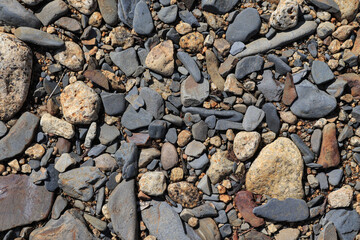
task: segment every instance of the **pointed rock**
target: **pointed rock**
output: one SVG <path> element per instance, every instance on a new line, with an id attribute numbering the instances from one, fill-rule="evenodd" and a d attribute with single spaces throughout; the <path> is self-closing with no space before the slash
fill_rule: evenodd
<path id="1" fill-rule="evenodd" d="M 216 86 L 218 90 L 223 91 L 224 91 L 224 85 L 225 81 L 221 76 L 219 73 L 217 59 L 214 53 L 210 50 L 206 50 L 206 63 L 208 72 L 210 76 L 211 80 Z"/>
<path id="2" fill-rule="evenodd" d="M 289 106 L 294 102 L 297 97 L 296 89 L 294 83 L 293 78 L 291 73 L 288 73 L 286 77 L 286 78 L 283 95 L 282 97 L 282 101 L 285 105 Z"/>

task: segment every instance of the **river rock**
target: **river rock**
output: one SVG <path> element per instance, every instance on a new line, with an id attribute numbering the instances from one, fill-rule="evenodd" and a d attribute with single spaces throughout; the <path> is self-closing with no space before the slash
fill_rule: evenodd
<path id="1" fill-rule="evenodd" d="M 263 78 L 258 86 L 257 86 L 259 90 L 263 93 L 264 97 L 269 101 L 280 101 L 282 93 L 283 93 L 283 88 L 284 88 L 283 84 L 276 80 L 274 80 L 272 72 L 269 70 L 265 70 L 263 74 Z"/>
<path id="2" fill-rule="evenodd" d="M 256 129 L 262 121 L 265 116 L 265 112 L 262 110 L 254 106 L 249 106 L 246 111 L 243 121 L 243 126 L 246 131 L 252 131 Z"/>
<path id="3" fill-rule="evenodd" d="M 0 176 L 0 184 L 1 194 L 0 203 L 1 207 L 0 212 L 1 216 L 7 220 L 5 221 L 0 221 L 0 231 L 2 232 L 15 227 L 20 226 L 27 225 L 47 218 L 52 206 L 53 197 L 53 193 L 47 191 L 44 186 L 40 186 L 33 184 L 31 178 L 26 175 L 10 174 L 9 176 Z"/>
<path id="4" fill-rule="evenodd" d="M 286 30 L 296 26 L 298 21 L 298 12 L 299 8 L 298 3 L 296 0 L 281 0 L 276 9 L 271 15 L 270 20 L 270 25 L 276 29 L 281 30 Z"/>
<path id="5" fill-rule="evenodd" d="M 99 8 L 103 18 L 106 23 L 112 26 L 116 25 L 117 21 L 118 23 L 117 6 L 117 1 L 115 0 L 98 0 L 97 3 L 98 1 Z"/>
<path id="6" fill-rule="evenodd" d="M 206 63 L 209 75 L 210 75 L 210 78 L 213 84 L 215 84 L 218 90 L 223 91 L 224 91 L 224 87 L 225 81 L 219 73 L 218 66 L 218 61 L 216 56 L 212 51 L 208 50 L 206 50 Z"/>
<path id="7" fill-rule="evenodd" d="M 261 56 L 257 55 L 256 56 L 252 56 L 246 57 L 242 59 L 237 63 L 235 71 L 235 76 L 239 81 L 247 75 L 251 73 L 259 71 L 263 69 L 264 61 L 264 60 Z"/>
<path id="8" fill-rule="evenodd" d="M 304 80 L 299 84 L 295 86 L 298 97 L 292 105 L 290 109 L 294 114 L 298 117 L 309 119 L 325 117 L 327 115 L 335 109 L 337 105 L 336 99 L 323 91 L 318 89 L 317 87 L 306 80 Z"/>
<path id="9" fill-rule="evenodd" d="M 204 79 L 203 78 L 202 82 L 197 83 L 192 76 L 189 76 L 186 80 L 182 82 L 181 87 L 181 102 L 185 107 L 201 105 L 209 95 L 209 84 L 208 80 Z"/>
<path id="10" fill-rule="evenodd" d="M 359 5 L 359 1 L 353 0 L 334 0 L 334 2 L 338 5 L 340 12 L 340 13 L 336 14 L 337 18 L 343 20 L 343 19 L 347 19 L 350 23 L 353 20 L 356 15 L 358 11 Z"/>
<path id="11" fill-rule="evenodd" d="M 350 206 L 353 196 L 353 191 L 351 187 L 352 186 L 346 185 L 345 186 L 335 191 L 331 192 L 328 196 L 328 201 L 331 208 L 345 208 Z"/>
<path id="12" fill-rule="evenodd" d="M 70 41 L 66 41 L 65 44 L 65 48 L 61 48 L 55 53 L 54 57 L 56 61 L 73 71 L 78 71 L 82 69 L 84 62 L 84 58 L 82 50 L 79 45 L 75 43 Z"/>
<path id="13" fill-rule="evenodd" d="M 236 195 L 235 199 L 234 199 L 236 207 L 246 222 L 250 223 L 253 227 L 258 227 L 264 225 L 265 222 L 263 218 L 260 218 L 255 215 L 254 216 L 253 209 L 258 206 L 257 205 L 254 201 L 252 192 L 247 191 L 239 191 Z"/>
<path id="14" fill-rule="evenodd" d="M 152 114 L 155 119 L 160 119 L 163 117 L 164 113 L 164 103 L 163 99 L 159 93 L 152 89 L 147 87 L 142 87 L 140 91 L 140 97 L 144 100 L 146 107 L 146 111 Z"/>
<path id="15" fill-rule="evenodd" d="M 77 81 L 69 85 L 64 89 L 60 96 L 60 100 L 64 117 L 69 122 L 73 124 L 89 124 L 94 121 L 98 120 L 98 114 L 101 106 L 101 102 L 100 98 L 96 92 L 81 81 Z"/>
<path id="16" fill-rule="evenodd" d="M 223 151 L 219 149 L 218 151 L 211 156 L 210 161 L 210 166 L 207 171 L 206 173 L 210 180 L 212 184 L 215 184 L 219 182 L 225 177 L 231 173 L 233 172 L 234 166 L 234 162 L 230 160 L 227 158 L 228 152 L 229 151 Z"/>
<path id="17" fill-rule="evenodd" d="M 133 130 L 148 126 L 151 122 L 153 118 L 152 114 L 148 112 L 142 108 L 141 107 L 139 111 L 136 111 L 130 104 L 127 109 L 124 113 L 121 119 L 121 124 L 126 128 L 130 130 Z"/>
<path id="18" fill-rule="evenodd" d="M 201 73 L 195 61 L 188 53 L 184 52 L 178 52 L 177 55 L 177 57 L 182 63 L 186 69 L 197 83 L 201 82 L 202 78 Z"/>
<path id="19" fill-rule="evenodd" d="M 117 160 L 118 164 L 122 169 L 122 177 L 127 180 L 133 178 L 137 175 L 138 171 L 138 164 L 139 152 L 137 146 L 134 142 L 129 142 L 122 141 L 121 144 L 120 148 L 116 151 L 115 156 L 116 161 Z"/>
<path id="20" fill-rule="evenodd" d="M 349 240 L 355 239 L 355 237 L 360 229 L 360 217 L 358 213 L 354 210 L 342 209 L 333 209 L 335 210 L 330 210 L 321 221 L 324 223 L 332 222 L 336 228 L 337 233 L 340 239 Z"/>
<path id="21" fill-rule="evenodd" d="M 45 47 L 54 48 L 64 47 L 64 42 L 59 38 L 54 35 L 35 29 L 27 27 L 19 27 L 14 31 L 14 35 L 21 40 L 25 42 Z"/>
<path id="22" fill-rule="evenodd" d="M 129 48 L 120 52 L 110 52 L 110 57 L 114 64 L 119 67 L 122 72 L 124 72 L 127 77 L 131 76 L 136 70 L 138 68 L 139 64 L 136 52 L 134 48 Z"/>
<path id="23" fill-rule="evenodd" d="M 52 134 L 59 136 L 61 136 L 67 139 L 72 139 L 70 138 L 74 137 L 75 133 L 73 125 L 69 123 L 64 120 L 54 117 L 51 115 L 47 113 L 46 113 L 41 117 L 40 124 L 42 128 L 42 129 L 45 133 Z"/>
<path id="24" fill-rule="evenodd" d="M 46 26 L 52 23 L 67 13 L 69 9 L 67 4 L 64 1 L 60 0 L 56 0 L 49 2 L 45 5 L 35 14 L 36 16 L 41 22 L 44 26 Z"/>
<path id="25" fill-rule="evenodd" d="M 24 7 L 16 0 L 2 0 L 0 3 L 0 25 L 9 25 L 18 27 L 19 26 L 23 26 L 35 28 L 40 28 L 41 24 L 40 20 L 31 12 Z"/>
<path id="26" fill-rule="evenodd" d="M 148 68 L 164 76 L 170 76 L 173 74 L 174 70 L 174 49 L 173 44 L 171 40 L 168 40 L 163 42 L 152 48 L 146 58 L 145 63 Z"/>
<path id="27" fill-rule="evenodd" d="M 256 152 L 261 140 L 261 135 L 257 132 L 239 132 L 235 137 L 233 145 L 233 150 L 237 158 L 241 161 L 245 161 L 249 159 L 254 156 L 255 152 Z"/>
<path id="28" fill-rule="evenodd" d="M 334 79 L 334 75 L 327 63 L 321 61 L 315 60 L 312 65 L 312 69 L 311 71 L 312 77 L 314 81 L 317 85 L 326 83 Z"/>
<path id="29" fill-rule="evenodd" d="M 163 169 L 168 170 L 174 167 L 178 164 L 178 155 L 175 146 L 168 142 L 167 142 L 163 144 L 161 151 L 161 162 Z"/>
<path id="30" fill-rule="evenodd" d="M 177 5 L 170 5 L 172 6 L 164 7 L 157 13 L 160 20 L 167 24 L 172 23 L 176 20 L 177 16 L 178 9 Z"/>
<path id="31" fill-rule="evenodd" d="M 137 33 L 141 35 L 148 35 L 153 31 L 154 27 L 154 26 L 150 10 L 146 2 L 142 0 L 140 0 L 136 5 L 134 13 L 133 24 L 133 30 Z"/>
<path id="32" fill-rule="evenodd" d="M 166 178 L 163 172 L 147 172 L 140 178 L 139 183 L 139 190 L 150 196 L 159 196 L 163 195 L 163 194 L 166 189 Z"/>
<path id="33" fill-rule="evenodd" d="M 62 17 L 56 21 L 55 24 L 56 25 L 61 27 L 65 29 L 66 30 L 76 33 L 80 33 L 82 29 L 81 25 L 80 24 L 76 19 L 68 17 Z"/>
<path id="34" fill-rule="evenodd" d="M 95 0 L 68 0 L 68 2 L 71 6 L 75 8 L 81 13 L 86 15 L 90 15 L 91 14 L 96 10 L 97 6 L 97 1 Z"/>
<path id="35" fill-rule="evenodd" d="M 281 137 L 264 147 L 261 151 L 258 156 L 252 164 L 246 176 L 246 186 L 247 190 L 257 194 L 266 194 L 272 197 L 282 200 L 289 198 L 302 198 L 304 195 L 302 183 L 303 167 L 303 160 L 300 151 L 292 141 L 287 138 Z"/>
<path id="36" fill-rule="evenodd" d="M 124 180 L 119 184 L 117 186 L 110 195 L 108 203 L 108 207 L 112 222 L 113 227 L 115 232 L 121 239 L 125 239 L 134 240 L 138 239 L 138 235 L 139 227 L 137 217 L 137 203 L 135 192 L 135 180 L 133 179 L 128 181 Z"/>
<path id="37" fill-rule="evenodd" d="M 168 194 L 171 199 L 176 202 L 187 208 L 191 208 L 195 207 L 200 200 L 201 195 L 200 194 L 198 190 L 193 184 L 183 181 L 181 182 L 173 183 L 169 184 L 168 189 Z"/>
<path id="38" fill-rule="evenodd" d="M 0 53 L 0 84 L 2 87 L 0 90 L 0 120 L 10 120 L 21 108 L 26 99 L 28 93 L 32 71 L 32 51 L 26 44 L 12 35 L 4 33 L 0 33 L 0 40 L 1 44 Z M 9 71 L 9 69 L 16 69 L 16 71 Z M 0 4 L 0 17 L 1 15 L 1 2 Z"/>
<path id="39" fill-rule="evenodd" d="M 217 225 L 215 221 L 211 218 L 202 218 L 204 219 L 199 219 L 199 226 L 196 230 L 196 233 L 200 236 L 202 240 L 220 240 L 221 238 L 221 236 Z"/>

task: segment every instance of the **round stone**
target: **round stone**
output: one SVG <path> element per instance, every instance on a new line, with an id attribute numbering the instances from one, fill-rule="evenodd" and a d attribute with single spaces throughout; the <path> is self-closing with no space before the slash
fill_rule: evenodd
<path id="1" fill-rule="evenodd" d="M 233 150 L 237 158 L 241 161 L 245 161 L 252 157 L 255 153 L 259 145 L 261 138 L 260 134 L 257 132 L 239 132 L 236 136 L 234 140 L 234 143 Z"/>
<path id="2" fill-rule="evenodd" d="M 62 109 L 65 119 L 69 122 L 73 124 L 89 124 L 94 121 L 98 120 L 98 113 L 100 109 L 101 103 L 100 98 L 97 93 L 83 82 L 78 81 L 74 83 L 67 86 L 61 94 L 60 99 Z"/>

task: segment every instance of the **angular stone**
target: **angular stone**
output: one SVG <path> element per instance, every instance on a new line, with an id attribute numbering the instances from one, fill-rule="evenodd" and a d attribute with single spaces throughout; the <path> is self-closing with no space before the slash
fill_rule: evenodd
<path id="1" fill-rule="evenodd" d="M 235 75 L 238 80 L 240 80 L 250 73 L 259 71 L 263 69 L 264 61 L 264 60 L 261 56 L 257 55 L 256 56 L 252 56 L 246 57 L 242 59 L 238 62 L 236 66 Z"/>
<path id="2" fill-rule="evenodd" d="M 101 170 L 102 171 L 108 171 L 113 172 L 118 166 L 116 160 L 109 154 L 105 153 L 101 155 L 95 158 L 94 157 L 95 166 Z"/>
<path id="3" fill-rule="evenodd" d="M 275 133 L 279 133 L 281 125 L 280 119 L 276 108 L 272 103 L 267 103 L 263 105 L 262 110 L 265 112 L 266 120 L 267 125 L 270 130 Z"/>
<path id="4" fill-rule="evenodd" d="M 189 72 L 190 74 L 197 83 L 199 83 L 202 79 L 201 73 L 195 61 L 190 55 L 185 52 L 178 52 L 177 54 L 177 58 L 181 61 L 184 66 Z"/>
<path id="5" fill-rule="evenodd" d="M 146 194 L 152 196 L 159 196 L 163 195 L 163 194 L 166 189 L 166 178 L 163 172 L 147 172 L 140 178 L 139 183 L 139 189 Z"/>
<path id="6" fill-rule="evenodd" d="M 115 156 L 116 161 L 117 161 L 120 168 L 122 168 L 122 177 L 127 180 L 133 178 L 137 175 L 138 171 L 138 164 L 139 152 L 137 147 L 135 143 L 132 142 L 128 143 L 122 140 L 120 148 L 116 151 Z"/>
<path id="7" fill-rule="evenodd" d="M 33 138 L 38 125 L 39 121 L 38 117 L 33 114 L 29 112 L 24 112 L 21 116 L 16 122 L 14 126 L 10 130 L 8 134 L 0 140 L 0 162 L 7 159 L 12 158 L 24 152 L 27 147 L 31 142 Z"/>
<path id="8" fill-rule="evenodd" d="M 48 215 L 51 209 L 53 198 L 53 193 L 48 192 L 44 187 L 33 184 L 31 178 L 26 175 L 10 174 L 9 176 L 0 176 L 0 205 L 2 206 L 0 209 L 0 213 L 3 219 L 7 221 L 0 221 L 0 231 L 2 232 L 18 226 L 28 225 L 28 224 L 45 219 Z"/>
<path id="9" fill-rule="evenodd" d="M 233 150 L 238 160 L 243 161 L 245 161 L 249 159 L 254 156 L 255 152 L 256 152 L 261 140 L 261 135 L 257 132 L 240 132 L 238 133 L 237 133 L 234 139 L 233 148 Z"/>
<path id="10" fill-rule="evenodd" d="M 105 113 L 108 115 L 113 116 L 117 116 L 123 113 L 126 109 L 125 95 L 122 93 L 112 93 L 104 92 L 104 91 L 100 94 L 102 102 L 104 106 Z"/>
<path id="11" fill-rule="evenodd" d="M 262 92 L 265 98 L 269 101 L 280 101 L 281 97 L 281 95 L 283 92 L 283 84 L 276 80 L 274 80 L 272 72 L 269 70 L 265 70 L 263 74 L 263 78 L 260 83 L 260 84 L 257 85 L 258 89 Z"/>
<path id="12" fill-rule="evenodd" d="M 246 188 L 247 190 L 257 194 L 265 194 L 283 200 L 287 198 L 302 198 L 304 195 L 302 183 L 303 167 L 303 160 L 300 152 L 294 143 L 289 138 L 280 137 L 272 143 L 265 146 L 252 164 L 246 176 Z"/>
<path id="13" fill-rule="evenodd" d="M 261 206 L 254 208 L 253 213 L 258 216 L 262 217 L 269 220 L 280 222 L 297 222 L 306 220 L 309 216 L 309 209 L 305 201 L 301 199 L 286 198 L 283 202 L 275 198 L 271 199 L 265 204 Z"/>
<path id="14" fill-rule="evenodd" d="M 157 14 L 160 20 L 167 24 L 172 23 L 176 20 L 177 16 L 178 9 L 177 5 L 170 5 L 172 6 L 165 7 L 160 10 Z"/>
<path id="15" fill-rule="evenodd" d="M 225 81 L 219 73 L 218 66 L 217 58 L 215 54 L 211 51 L 210 50 L 206 50 L 206 63 L 208 72 L 210 76 L 211 82 L 215 84 L 218 90 L 223 91 L 224 91 L 224 85 Z"/>
<path id="16" fill-rule="evenodd" d="M 163 99 L 159 93 L 152 89 L 147 87 L 142 87 L 139 96 L 144 100 L 146 107 L 146 111 L 150 113 L 154 116 L 155 119 L 160 119 L 163 117 L 164 113 L 164 103 Z"/>
<path id="17" fill-rule="evenodd" d="M 154 148 L 146 148 L 141 150 L 139 158 L 139 168 L 142 168 L 147 166 L 150 162 L 156 158 L 160 157 L 161 153 L 160 151 Z"/>
<path id="18" fill-rule="evenodd" d="M 129 48 L 120 52 L 110 52 L 110 57 L 114 64 L 118 66 L 122 72 L 124 72 L 127 77 L 131 76 L 136 70 L 138 68 L 139 64 L 138 59 L 137 61 L 137 56 L 136 52 L 134 48 Z"/>
<path id="19" fill-rule="evenodd" d="M 119 18 L 123 23 L 132 28 L 133 24 L 133 20 L 134 16 L 135 8 L 137 4 L 140 0 L 119 0 L 118 3 L 118 14 Z"/>
<path id="20" fill-rule="evenodd" d="M 188 144 L 185 149 L 185 154 L 189 156 L 196 157 L 200 157 L 200 155 L 204 152 L 206 148 L 203 143 L 195 140 L 194 140 Z"/>
<path id="21" fill-rule="evenodd" d="M 205 79 L 202 80 L 202 82 L 197 83 L 192 76 L 189 76 L 186 80 L 182 82 L 181 87 L 181 100 L 182 104 L 186 107 L 193 106 L 197 106 L 202 104 L 209 95 L 209 82 Z"/>
<path id="22" fill-rule="evenodd" d="M 139 227 L 137 217 L 137 208 L 135 190 L 135 180 L 133 179 L 128 181 L 124 180 L 114 189 L 109 198 L 108 204 L 108 208 L 111 218 L 113 227 L 116 234 L 122 239 L 136 240 L 138 237 Z"/>
<path id="23" fill-rule="evenodd" d="M 278 56 L 273 54 L 269 54 L 267 57 L 269 62 L 273 62 L 275 65 L 275 69 L 276 73 L 281 74 L 279 75 L 284 75 L 290 72 L 291 72 L 291 67 L 279 57 Z"/>
<path id="24" fill-rule="evenodd" d="M 163 42 L 152 48 L 148 55 L 147 56 L 145 61 L 146 67 L 164 76 L 170 76 L 173 74 L 174 70 L 174 49 L 173 44 L 171 40 L 168 40 Z"/>
<path id="25" fill-rule="evenodd" d="M 346 0 L 348 1 L 340 0 L 332 0 L 338 5 L 340 12 L 340 13 L 335 14 L 337 18 L 342 20 L 345 19 L 349 21 L 350 22 L 353 20 L 356 15 L 358 11 L 359 5 L 359 1 L 353 0 Z"/>
<path id="26" fill-rule="evenodd" d="M 311 72 L 312 77 L 314 81 L 317 85 L 326 83 L 334 79 L 334 75 L 327 63 L 321 61 L 315 60 L 312 65 Z"/>
<path id="27" fill-rule="evenodd" d="M 129 48 L 133 46 L 134 42 L 134 39 L 131 33 L 126 27 L 122 26 L 120 26 L 113 28 L 114 29 L 110 32 L 109 36 L 111 40 L 111 45 L 114 46 L 119 46 L 123 48 L 124 50 Z"/>
<path id="28" fill-rule="evenodd" d="M 66 120 L 59 119 L 47 113 L 46 113 L 41 117 L 40 124 L 41 126 L 43 131 L 50 134 L 54 134 L 60 136 L 61 136 L 67 139 L 71 139 L 75 134 L 74 128 L 73 125 L 65 121 Z"/>
<path id="29" fill-rule="evenodd" d="M 347 82 L 347 84 L 351 89 L 351 94 L 353 97 L 357 97 L 360 96 L 360 77 L 358 74 L 352 73 L 347 73 L 340 75 L 337 80 L 343 80 Z"/>
<path id="30" fill-rule="evenodd" d="M 79 71 L 82 69 L 84 62 L 84 58 L 82 50 L 79 45 L 75 43 L 70 41 L 66 41 L 65 44 L 65 48 L 61 48 L 55 53 L 54 58 L 61 64 L 73 71 Z"/>
<path id="31" fill-rule="evenodd" d="M 294 102 L 297 97 L 296 89 L 294 83 L 293 78 L 291 73 L 288 73 L 286 77 L 283 94 L 282 98 L 282 102 L 286 105 L 289 106 Z"/>
<path id="32" fill-rule="evenodd" d="M 246 131 L 252 131 L 256 129 L 262 121 L 265 116 L 265 112 L 262 110 L 254 106 L 250 106 L 248 107 L 243 120 L 243 126 Z"/>
<path id="33" fill-rule="evenodd" d="M 4 33 L 0 33 L 0 41 L 3 47 L 0 48 L 0 86 L 2 86 L 0 90 L 0 120 L 9 120 L 19 111 L 25 102 L 30 84 L 32 69 L 32 51 L 26 44 L 12 35 Z M 1 3 L 0 4 L 0 17 L 1 15 Z M 14 71 L 9 71 L 9 69 L 14 69 Z"/>
<path id="34" fill-rule="evenodd" d="M 228 175 L 233 172 L 234 168 L 234 162 L 230 160 L 227 158 L 228 154 L 228 151 L 223 151 L 219 149 L 218 148 L 217 152 L 212 155 L 210 159 L 210 166 L 207 171 L 206 173 L 210 180 L 212 184 L 214 184 L 218 183 L 224 178 Z"/>
<path id="35" fill-rule="evenodd" d="M 253 194 L 251 192 L 247 191 L 239 191 L 236 195 L 235 199 L 234 199 L 236 207 L 246 222 L 250 223 L 253 227 L 258 227 L 264 225 L 265 222 L 264 219 L 260 218 L 255 215 L 254 216 L 253 209 L 258 205 L 254 202 L 253 198 Z"/>
<path id="36" fill-rule="evenodd" d="M 190 183 L 183 181 L 182 182 L 174 183 L 169 184 L 168 189 L 167 188 L 168 192 L 170 198 L 174 201 L 180 204 L 184 207 L 188 208 L 192 208 L 195 207 L 200 200 L 201 195 L 196 187 Z"/>
<path id="37" fill-rule="evenodd" d="M 24 7 L 16 0 L 2 0 L 0 3 L 0 25 L 4 25 L 17 26 L 15 27 L 22 26 L 36 28 L 40 28 L 41 24 L 40 20 L 32 13 Z"/>
<path id="38" fill-rule="evenodd" d="M 245 239 L 248 240 L 271 240 L 271 237 L 268 236 L 261 232 L 259 232 L 255 230 L 251 230 L 251 231 L 245 234 Z"/>
<path id="39" fill-rule="evenodd" d="M 340 239 L 349 240 L 355 239 L 355 237 L 360 229 L 360 217 L 358 213 L 354 210 L 340 209 L 334 209 L 336 210 L 331 210 L 325 215 L 324 222 L 332 222 L 334 225 L 337 231 L 337 233 Z"/>
<path id="40" fill-rule="evenodd" d="M 95 0 L 85 0 L 87 1 L 79 0 L 68 0 L 68 2 L 71 6 L 75 8 L 81 13 L 86 15 L 90 15 L 91 14 L 96 10 L 97 6 L 97 1 Z"/>
<path id="41" fill-rule="evenodd" d="M 109 83 L 105 75 L 99 70 L 86 70 L 83 74 L 86 78 L 90 79 L 92 82 L 106 90 L 109 91 Z"/>
<path id="42" fill-rule="evenodd" d="M 126 128 L 130 130 L 134 130 L 139 128 L 146 127 L 150 124 L 153 118 L 152 114 L 148 112 L 142 108 L 137 112 L 133 107 L 129 105 L 127 109 L 123 115 L 121 119 L 121 124 Z"/>
<path id="43" fill-rule="evenodd" d="M 351 203 L 353 196 L 353 191 L 351 187 L 352 186 L 346 185 L 345 186 L 335 191 L 331 192 L 328 196 L 328 201 L 331 208 L 342 208 L 349 207 L 349 206 Z"/>
<path id="44" fill-rule="evenodd" d="M 317 163 L 322 165 L 324 169 L 325 168 L 329 168 L 338 166 L 340 162 L 340 156 L 338 148 L 338 144 L 336 136 L 336 127 L 334 123 L 330 123 L 326 125 L 325 125 L 323 130 L 321 150 Z"/>

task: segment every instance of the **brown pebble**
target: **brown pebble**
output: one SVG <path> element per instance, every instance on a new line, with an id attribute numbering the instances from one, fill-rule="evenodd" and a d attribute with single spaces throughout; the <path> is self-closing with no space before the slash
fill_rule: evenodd
<path id="1" fill-rule="evenodd" d="M 236 194 L 235 201 L 235 203 L 236 207 L 246 222 L 250 223 L 253 227 L 257 227 L 262 226 L 265 222 L 263 218 L 260 218 L 254 215 L 253 210 L 258 205 L 254 202 L 253 198 L 253 194 L 251 192 L 247 191 L 241 191 Z"/>
<path id="2" fill-rule="evenodd" d="M 292 74 L 290 73 L 288 73 L 286 77 L 285 85 L 284 87 L 284 91 L 282 99 L 282 101 L 285 105 L 290 106 L 294 101 L 297 97 L 297 95 L 293 80 Z"/>
<path id="3" fill-rule="evenodd" d="M 334 123 L 330 123 L 326 125 L 325 125 L 323 129 L 322 142 L 320 155 L 317 163 L 322 165 L 325 168 L 329 168 L 338 166 L 340 162 L 340 157 L 338 148 L 338 144 L 336 136 L 336 128 Z"/>

